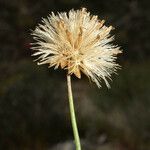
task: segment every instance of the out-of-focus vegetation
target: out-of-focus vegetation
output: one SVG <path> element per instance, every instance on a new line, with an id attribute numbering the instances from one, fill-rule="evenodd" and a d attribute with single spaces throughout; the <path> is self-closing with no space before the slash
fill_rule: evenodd
<path id="1" fill-rule="evenodd" d="M 52 11 L 67 11 L 73 8 L 87 7 L 91 13 L 99 15 L 99 17 L 106 20 L 106 24 L 112 25 L 117 29 L 113 31 L 116 36 L 116 43 L 121 46 L 124 51 L 118 60 L 123 69 L 118 72 L 118 76 L 114 75 L 110 91 L 103 84 L 103 88 L 99 89 L 93 84 L 89 82 L 85 76 L 80 80 L 73 78 L 73 84 L 74 96 L 80 134 L 82 139 L 83 149 L 90 150 L 150 150 L 150 80 L 149 76 L 150 72 L 150 41 L 150 31 L 149 27 L 150 23 L 150 2 L 146 0 L 139 1 L 135 0 L 127 1 L 111 0 L 107 1 L 103 0 L 90 0 L 86 1 L 72 0 L 45 0 L 41 1 L 37 0 L 25 0 L 19 1 L 1 0 L 0 3 L 0 68 L 0 149 L 5 150 L 55 150 L 59 149 L 70 150 L 72 146 L 72 142 L 73 138 L 68 107 L 65 71 L 47 69 L 47 66 L 38 66 L 32 61 L 30 47 L 30 42 L 32 42 L 32 38 L 30 35 L 30 29 L 34 29 L 36 24 L 40 22 L 41 17 L 45 17 Z"/>

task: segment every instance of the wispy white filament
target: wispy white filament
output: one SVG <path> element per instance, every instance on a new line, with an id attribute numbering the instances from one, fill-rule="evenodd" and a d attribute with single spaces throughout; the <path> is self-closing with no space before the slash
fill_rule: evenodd
<path id="1" fill-rule="evenodd" d="M 63 69 L 68 70 L 68 74 L 75 74 L 79 78 L 81 78 L 81 72 L 88 76 L 92 81 L 96 83 L 98 87 L 101 87 L 101 79 L 103 79 L 108 87 L 110 87 L 107 79 L 111 79 L 111 74 L 116 72 L 119 66 L 116 62 L 117 54 L 121 52 L 117 46 L 112 45 L 111 41 L 112 42 L 114 38 L 110 34 L 111 29 L 112 31 L 112 26 L 108 27 L 104 25 L 104 20 L 99 20 L 98 17 L 87 12 L 85 8 L 80 9 L 82 10 L 70 10 L 68 14 L 66 12 L 62 13 L 58 13 L 56 16 L 53 12 L 46 19 L 42 19 L 42 24 L 39 24 L 33 32 L 32 34 L 37 42 L 33 43 L 33 48 L 34 52 L 33 56 L 39 56 L 37 60 L 39 65 L 44 64 L 49 64 L 49 68 L 50 67 L 54 66 L 56 70 L 59 66 Z"/>

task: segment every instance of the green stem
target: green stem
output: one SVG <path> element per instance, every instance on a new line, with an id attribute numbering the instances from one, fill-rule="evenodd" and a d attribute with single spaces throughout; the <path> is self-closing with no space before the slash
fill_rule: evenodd
<path id="1" fill-rule="evenodd" d="M 74 138 L 75 140 L 76 150 L 81 150 L 80 138 L 79 137 L 78 130 L 77 126 L 75 113 L 73 99 L 72 91 L 71 82 L 71 76 L 69 75 L 67 75 L 67 81 L 68 91 L 69 105 L 71 117 L 71 121 L 73 130 Z"/>

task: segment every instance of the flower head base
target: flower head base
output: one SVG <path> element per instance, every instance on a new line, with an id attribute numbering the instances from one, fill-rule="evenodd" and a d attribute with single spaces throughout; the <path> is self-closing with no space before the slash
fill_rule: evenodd
<path id="1" fill-rule="evenodd" d="M 96 83 L 98 87 L 101 87 L 101 79 L 103 79 L 109 88 L 109 83 L 107 82 L 107 78 L 111 79 L 110 78 L 112 73 L 115 73 L 119 66 L 115 61 L 117 54 L 121 52 L 117 46 L 113 46 L 110 42 L 112 42 L 113 38 L 110 34 L 111 29 L 112 31 L 112 26 L 108 27 L 104 26 L 104 20 L 99 20 L 96 15 L 91 16 L 89 12 L 88 13 L 84 7 L 80 10 L 70 10 L 68 14 L 64 12 L 65 13 L 58 13 L 56 16 L 52 11 L 52 14 L 45 19 L 42 20 L 42 24 L 39 24 L 33 32 L 32 34 L 37 43 L 33 43 L 32 49 L 35 50 L 33 56 L 39 56 L 38 60 L 38 65 L 45 64 L 49 64 L 49 68 L 50 67 L 54 66 L 56 70 L 59 66 L 63 69 L 68 70 L 68 74 L 73 74 L 79 78 L 81 78 L 81 72 L 88 76 L 92 81 Z"/>

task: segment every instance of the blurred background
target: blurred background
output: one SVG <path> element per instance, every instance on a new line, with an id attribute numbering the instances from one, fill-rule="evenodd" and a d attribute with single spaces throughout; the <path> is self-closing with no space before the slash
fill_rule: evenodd
<path id="1" fill-rule="evenodd" d="M 51 11 L 55 12 L 60 11 L 67 11 L 73 8 L 78 9 L 85 6 L 91 13 L 99 16 L 99 18 L 106 20 L 106 25 L 112 25 L 116 29 L 111 33 L 115 35 L 115 41 L 123 50 L 123 54 L 119 56 L 118 62 L 122 66 L 122 70 L 118 71 L 118 76 L 114 75 L 111 85 L 111 89 L 107 89 L 103 82 L 103 88 L 99 89 L 84 76 L 80 80 L 73 78 L 73 88 L 76 111 L 80 135 L 82 142 L 83 150 L 149 150 L 150 148 L 150 55 L 150 0 L 57 0 L 0 0 L 0 150 L 74 150 L 73 139 L 73 135 L 70 121 L 70 117 L 68 105 L 66 81 L 66 71 L 49 69 L 45 66 L 37 66 L 31 56 L 30 44 L 33 40 L 30 34 L 37 24 L 40 23 L 42 17 L 46 17 Z"/>

